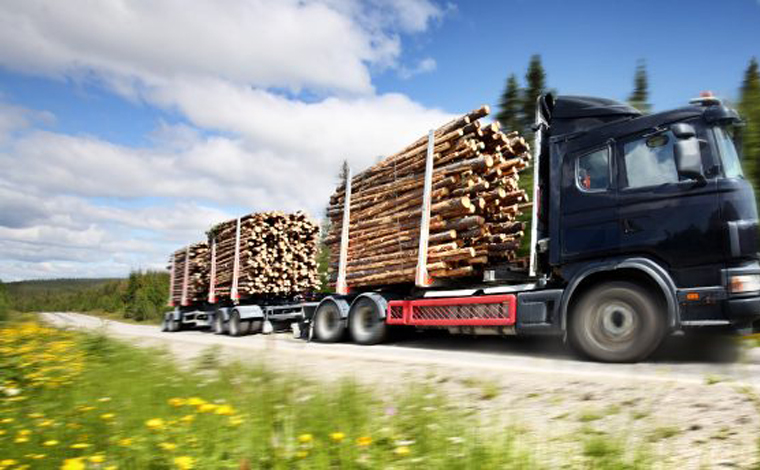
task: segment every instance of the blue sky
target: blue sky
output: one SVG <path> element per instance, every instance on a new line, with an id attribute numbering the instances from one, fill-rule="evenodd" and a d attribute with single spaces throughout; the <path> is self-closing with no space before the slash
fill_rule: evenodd
<path id="1" fill-rule="evenodd" d="M 126 275 L 130 269 L 162 267 L 170 251 L 200 238 L 208 225 L 250 210 L 306 210 L 318 218 L 333 188 L 339 163 L 345 158 L 358 170 L 453 116 L 483 103 L 496 104 L 507 75 L 513 72 L 522 80 L 530 55 L 541 54 L 550 87 L 566 94 L 589 94 L 624 100 L 631 91 L 636 60 L 646 60 L 655 111 L 680 106 L 704 89 L 733 100 L 750 57 L 760 56 L 760 4 L 757 0 L 703 1 L 530 1 L 524 0 L 453 2 L 427 0 L 232 0 L 224 5 L 211 1 L 156 0 L 150 3 L 104 1 L 84 9 L 79 1 L 13 0 L 0 4 L 0 42 L 0 163 L 6 170 L 0 174 L 0 279 Z"/>

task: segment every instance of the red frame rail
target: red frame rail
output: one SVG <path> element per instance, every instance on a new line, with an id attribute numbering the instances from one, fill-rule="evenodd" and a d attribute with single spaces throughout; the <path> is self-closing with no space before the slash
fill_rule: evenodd
<path id="1" fill-rule="evenodd" d="M 510 326 L 516 323 L 516 296 L 511 294 L 489 296 L 389 301 L 385 323 L 393 325 L 443 326 Z"/>

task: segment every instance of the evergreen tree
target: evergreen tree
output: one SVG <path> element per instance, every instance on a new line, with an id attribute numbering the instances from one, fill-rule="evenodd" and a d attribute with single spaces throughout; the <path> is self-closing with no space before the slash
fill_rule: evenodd
<path id="1" fill-rule="evenodd" d="M 7 316 L 10 302 L 7 294 L 5 286 L 0 279 L 0 321 L 6 320 Z"/>
<path id="2" fill-rule="evenodd" d="M 651 109 L 651 106 L 648 102 L 648 80 L 645 63 L 642 59 L 637 63 L 634 80 L 634 89 L 628 100 L 629 104 L 644 113 L 648 113 Z"/>
<path id="3" fill-rule="evenodd" d="M 514 74 L 510 74 L 507 80 L 505 88 L 500 100 L 499 105 L 500 110 L 496 118 L 497 120 L 506 131 L 511 131 L 516 130 L 522 133 L 521 106 L 520 96 L 522 91 L 520 88 L 517 78 Z"/>
<path id="4" fill-rule="evenodd" d="M 760 190 L 760 73 L 757 59 L 753 57 L 750 62 L 745 72 L 740 92 L 739 111 L 746 124 L 743 130 L 743 165 L 747 179 L 751 181 L 756 190 Z"/>
<path id="5" fill-rule="evenodd" d="M 535 118 L 535 110 L 538 97 L 546 92 L 546 75 L 542 65 L 540 55 L 536 54 L 531 57 L 525 77 L 526 81 L 526 87 L 523 93 L 522 100 L 522 116 L 523 126 L 521 130 L 522 134 L 530 141 L 532 140 L 532 128 Z"/>

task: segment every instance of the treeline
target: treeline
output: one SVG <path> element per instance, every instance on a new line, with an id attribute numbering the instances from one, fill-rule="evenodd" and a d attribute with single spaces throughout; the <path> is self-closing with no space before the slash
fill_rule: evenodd
<path id="1" fill-rule="evenodd" d="M 166 310 L 169 281 L 169 273 L 157 271 L 135 271 L 126 279 L 66 280 L 28 281 L 9 283 L 0 288 L 0 316 L 2 313 L 4 297 L 8 309 L 24 312 L 47 311 L 103 312 L 122 315 L 123 317 L 139 321 L 160 319 Z M 2 294 L 5 289 L 7 295 Z"/>

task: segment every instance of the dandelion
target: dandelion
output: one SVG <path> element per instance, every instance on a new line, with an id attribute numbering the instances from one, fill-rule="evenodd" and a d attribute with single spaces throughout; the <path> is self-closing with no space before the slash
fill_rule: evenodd
<path id="1" fill-rule="evenodd" d="M 35 454 L 31 455 L 31 457 L 32 459 L 37 460 L 44 459 L 46 456 L 46 454 Z"/>
<path id="2" fill-rule="evenodd" d="M 298 436 L 298 441 L 303 444 L 306 444 L 312 442 L 313 438 L 312 434 L 311 434 L 305 433 L 307 434 L 302 434 Z"/>
<path id="3" fill-rule="evenodd" d="M 24 443 L 29 442 L 29 438 L 25 436 L 19 436 L 13 441 L 16 443 Z"/>
<path id="4" fill-rule="evenodd" d="M 132 445 L 133 444 L 133 440 L 130 438 L 123 438 L 118 441 L 118 444 L 123 447 L 128 447 Z"/>
<path id="5" fill-rule="evenodd" d="M 148 420 L 144 423 L 149 429 L 154 430 L 159 430 L 164 428 L 164 423 L 163 419 L 159 418 L 155 418 Z"/>
<path id="6" fill-rule="evenodd" d="M 174 464 L 181 470 L 189 470 L 193 468 L 194 464 L 194 459 L 189 456 L 181 456 L 173 459 Z"/>
<path id="7" fill-rule="evenodd" d="M 103 413 L 105 414 L 101 414 L 100 417 L 101 419 L 107 421 L 112 419 L 116 416 L 115 415 L 114 413 Z"/>
<path id="8" fill-rule="evenodd" d="M 407 446 L 399 446 L 401 447 L 397 447 L 394 451 L 395 454 L 399 456 L 407 456 L 411 452 L 409 447 Z"/>
<path id="9" fill-rule="evenodd" d="M 0 466 L 5 467 L 14 465 L 18 462 L 16 460 L 12 459 L 5 459 L 1 461 L 0 462 Z"/>
<path id="10" fill-rule="evenodd" d="M 97 400 L 100 402 L 107 402 L 111 401 L 111 397 L 102 397 Z"/>
<path id="11" fill-rule="evenodd" d="M 297 458 L 302 459 L 308 457 L 309 453 L 307 450 L 300 450 L 295 454 Z"/>
<path id="12" fill-rule="evenodd" d="M 167 451 L 172 451 L 176 449 L 177 445 L 174 443 L 167 442 L 159 443 L 159 447 Z"/>
<path id="13" fill-rule="evenodd" d="M 43 441 L 43 445 L 49 447 L 55 446 L 59 444 L 59 441 L 57 440 L 48 440 L 44 442 Z"/>
<path id="14" fill-rule="evenodd" d="M 198 397 L 192 397 L 187 399 L 186 404 L 189 406 L 198 406 L 203 404 L 207 402 L 203 399 Z"/>
<path id="15" fill-rule="evenodd" d="M 85 449 L 91 447 L 91 445 L 92 444 L 80 442 L 82 443 L 76 443 L 71 445 L 70 448 L 73 449 Z"/>
<path id="16" fill-rule="evenodd" d="M 47 427 L 51 426 L 55 423 L 54 420 L 53 420 L 47 419 L 49 420 L 44 420 L 38 423 L 37 426 L 40 427 Z"/>
<path id="17" fill-rule="evenodd" d="M 345 434 L 342 432 L 334 432 L 329 434 L 329 436 L 331 440 L 338 443 L 342 442 L 345 438 Z"/>
<path id="18" fill-rule="evenodd" d="M 105 460 L 105 456 L 100 454 L 96 455 L 94 455 L 90 457 L 89 456 L 89 461 L 93 463 L 103 463 Z"/>
<path id="19" fill-rule="evenodd" d="M 228 421 L 231 426 L 237 426 L 241 425 L 244 421 L 243 417 L 237 416 L 231 416 Z"/>
<path id="20" fill-rule="evenodd" d="M 85 465 L 81 458 L 69 458 L 71 459 L 66 459 L 61 467 L 61 470 L 85 470 Z"/>
<path id="21" fill-rule="evenodd" d="M 358 446 L 362 447 L 366 447 L 370 445 L 372 442 L 372 438 L 369 436 L 363 436 L 358 438 L 356 442 Z"/>
<path id="22" fill-rule="evenodd" d="M 198 412 L 204 413 L 208 413 L 213 412 L 217 409 L 217 405 L 216 405 L 212 403 L 206 403 L 199 405 L 197 408 Z"/>
<path id="23" fill-rule="evenodd" d="M 188 424 L 194 421 L 195 417 L 195 415 L 186 415 L 181 418 L 180 419 L 181 422 Z"/>
<path id="24" fill-rule="evenodd" d="M 184 405 L 185 405 L 186 401 L 184 398 L 171 398 L 168 400 L 168 404 L 174 407 L 180 407 Z"/>
<path id="25" fill-rule="evenodd" d="M 234 414 L 234 409 L 232 406 L 224 404 L 225 405 L 219 405 L 216 409 L 214 414 L 228 416 Z"/>
<path id="26" fill-rule="evenodd" d="M 29 418 L 36 419 L 43 418 L 44 416 L 44 414 L 37 412 L 33 412 L 35 413 L 30 413 L 27 415 Z"/>

